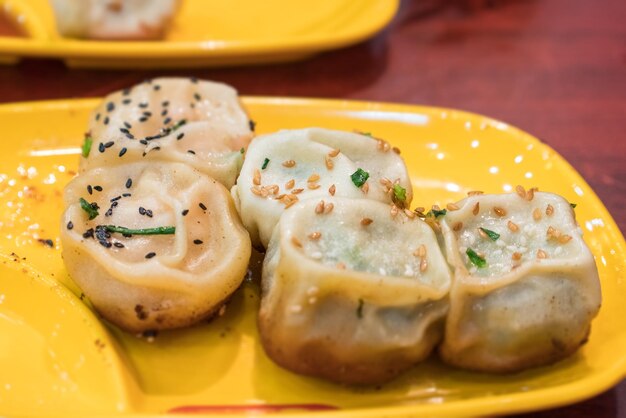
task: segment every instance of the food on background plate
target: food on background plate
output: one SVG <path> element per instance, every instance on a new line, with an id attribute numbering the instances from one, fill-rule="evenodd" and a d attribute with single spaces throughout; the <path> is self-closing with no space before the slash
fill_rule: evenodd
<path id="1" fill-rule="evenodd" d="M 258 322 L 261 339 L 266 352 L 276 363 L 298 373 L 321 377 L 337 382 L 359 384 L 380 383 L 388 380 L 427 357 L 442 337 L 444 320 L 448 307 L 448 294 L 451 283 L 450 272 L 431 228 L 412 212 L 396 211 L 386 204 L 372 199 L 325 198 L 310 199 L 296 204 L 284 213 L 271 238 L 263 267 L 262 296 Z"/>
<path id="2" fill-rule="evenodd" d="M 163 38 L 173 17 L 179 8 L 180 0 L 50 0 L 51 5 L 56 19 L 57 29 L 60 35 L 67 37 L 102 40 L 146 40 Z"/>
<path id="3" fill-rule="evenodd" d="M 253 137 L 253 125 L 241 104 L 235 89 L 225 84 L 188 78 L 157 78 L 111 94 L 93 111 L 89 121 L 80 166 L 81 172 L 97 167 L 106 167 L 138 161 L 162 161 L 183 162 L 211 176 L 229 188 L 234 184 L 243 160 L 242 152 Z"/>
<path id="4" fill-rule="evenodd" d="M 598 313 L 601 301 L 600 284 L 593 256 L 583 240 L 581 232 L 575 220 L 573 209 L 567 201 L 558 195 L 527 190 L 518 185 L 516 193 L 497 195 L 473 195 L 452 206 L 440 219 L 448 262 L 455 269 L 445 336 L 440 352 L 444 361 L 455 366 L 486 372 L 512 372 L 552 363 L 570 355 L 586 342 L 592 320 Z"/>
<path id="5" fill-rule="evenodd" d="M 138 332 L 187 326 L 218 311 L 244 279 L 251 251 L 250 240 L 240 221 L 228 191 L 216 181 L 185 164 L 160 162 L 156 163 L 139 163 L 96 168 L 80 174 L 66 186 L 64 198 L 67 208 L 62 217 L 61 234 L 64 261 L 70 275 L 88 297 L 102 316 L 126 330 Z"/>
<path id="6" fill-rule="evenodd" d="M 273 230 L 283 212 L 297 202 L 306 199 L 330 198 L 334 196 L 372 199 L 389 203 L 395 202 L 402 207 L 408 207 L 412 198 L 412 189 L 406 165 L 396 149 L 386 141 L 363 134 L 317 128 L 287 130 L 257 137 L 250 143 L 241 172 L 232 193 L 244 224 L 250 233 L 253 245 L 267 247 Z"/>

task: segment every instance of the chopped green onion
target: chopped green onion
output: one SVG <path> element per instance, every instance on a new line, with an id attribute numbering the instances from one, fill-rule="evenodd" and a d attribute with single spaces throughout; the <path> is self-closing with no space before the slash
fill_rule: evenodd
<path id="1" fill-rule="evenodd" d="M 362 187 L 368 179 L 369 177 L 369 173 L 365 171 L 360 168 L 358 168 L 356 172 L 354 172 L 351 176 L 352 181 L 356 187 Z"/>
<path id="2" fill-rule="evenodd" d="M 268 158 L 265 158 L 263 163 L 262 166 L 262 170 L 265 170 L 267 167 L 270 161 Z"/>
<path id="3" fill-rule="evenodd" d="M 573 209 L 577 207 L 577 204 L 575 203 L 570 203 L 571 208 Z"/>
<path id="4" fill-rule="evenodd" d="M 445 208 L 440 210 L 432 209 L 431 210 L 427 212 L 426 216 L 429 217 L 433 217 L 437 218 L 437 217 L 446 215 L 447 214 L 447 210 Z"/>
<path id="5" fill-rule="evenodd" d="M 476 266 L 480 268 L 484 268 L 487 264 L 486 260 L 482 257 L 479 256 L 475 251 L 470 248 L 466 249 L 466 253 L 470 261 Z"/>
<path id="6" fill-rule="evenodd" d="M 187 123 L 188 122 L 184 119 L 182 119 L 172 126 L 170 132 L 174 132 L 175 131 Z"/>
<path id="7" fill-rule="evenodd" d="M 95 203 L 90 203 L 83 198 L 81 197 L 79 200 L 81 208 L 88 214 L 89 218 L 89 220 L 93 220 L 94 218 L 98 216 L 99 212 L 98 213 L 99 206 Z"/>
<path id="8" fill-rule="evenodd" d="M 372 133 L 370 132 L 359 132 L 360 134 L 365 136 L 372 137 Z"/>
<path id="9" fill-rule="evenodd" d="M 362 299 L 358 299 L 358 306 L 356 312 L 356 314 L 359 319 L 363 317 L 363 308 L 364 302 Z"/>
<path id="10" fill-rule="evenodd" d="M 487 235 L 492 241 L 496 241 L 500 236 L 501 235 L 491 230 L 482 227 L 478 228 Z"/>
<path id="11" fill-rule="evenodd" d="M 243 154 L 245 153 L 245 149 L 243 146 L 240 150 L 240 153 Z"/>
<path id="12" fill-rule="evenodd" d="M 86 158 L 89 156 L 93 141 L 92 137 L 88 134 L 86 135 L 85 136 L 84 141 L 82 145 L 82 156 Z"/>
<path id="13" fill-rule="evenodd" d="M 124 227 L 111 225 L 102 225 L 108 232 L 121 233 L 127 235 L 166 235 L 175 233 L 175 227 L 173 226 L 156 227 L 152 228 L 138 229 L 132 229 Z"/>
<path id="14" fill-rule="evenodd" d="M 393 189 L 395 200 L 402 202 L 406 202 L 406 189 L 401 186 L 398 184 L 394 184 Z"/>

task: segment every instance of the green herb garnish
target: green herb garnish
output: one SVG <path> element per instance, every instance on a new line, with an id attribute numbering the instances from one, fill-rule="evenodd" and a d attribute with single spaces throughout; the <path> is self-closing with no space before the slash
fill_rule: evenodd
<path id="1" fill-rule="evenodd" d="M 470 261 L 476 266 L 480 268 L 486 267 L 487 263 L 485 259 L 484 258 L 479 256 L 475 251 L 470 248 L 466 249 L 466 253 Z"/>
<path id="2" fill-rule="evenodd" d="M 268 158 L 265 158 L 263 163 L 262 166 L 262 170 L 265 170 L 267 167 L 270 161 Z"/>
<path id="3" fill-rule="evenodd" d="M 356 312 L 356 314 L 359 319 L 363 317 L 363 308 L 364 302 L 362 299 L 358 299 L 358 306 Z"/>
<path id="4" fill-rule="evenodd" d="M 175 131 L 181 127 L 186 124 L 187 121 L 184 119 L 182 119 L 172 126 L 170 132 L 174 132 Z"/>
<path id="5" fill-rule="evenodd" d="M 432 217 L 436 218 L 440 216 L 443 216 L 447 214 L 447 209 L 443 208 L 445 209 L 438 210 L 436 209 L 432 209 L 427 212 L 426 217 Z"/>
<path id="6" fill-rule="evenodd" d="M 88 214 L 89 218 L 89 220 L 93 220 L 94 218 L 98 216 L 99 212 L 98 211 L 99 207 L 98 206 L 94 201 L 94 203 L 90 203 L 83 198 L 81 197 L 79 200 L 81 208 Z"/>
<path id="7" fill-rule="evenodd" d="M 84 141 L 82 145 L 82 156 L 86 158 L 89 156 L 93 141 L 92 137 L 89 134 L 85 135 Z"/>
<path id="8" fill-rule="evenodd" d="M 395 200 L 399 201 L 400 202 L 405 202 L 406 200 L 406 189 L 401 186 L 398 184 L 394 184 L 393 189 Z"/>
<path id="9" fill-rule="evenodd" d="M 487 235 L 492 241 L 496 241 L 500 236 L 501 235 L 491 230 L 482 227 L 478 228 Z"/>
<path id="10" fill-rule="evenodd" d="M 574 209 L 578 206 L 577 205 L 576 203 L 570 203 L 571 208 Z"/>
<path id="11" fill-rule="evenodd" d="M 352 181 L 356 187 L 362 187 L 368 179 L 369 177 L 369 173 L 365 171 L 360 168 L 358 168 L 356 172 L 354 172 L 351 176 Z"/>
<path id="12" fill-rule="evenodd" d="M 120 233 L 126 235 L 166 235 L 175 233 L 175 227 L 173 226 L 156 227 L 152 228 L 138 229 L 132 229 L 124 227 L 111 225 L 103 225 L 101 226 L 109 232 Z"/>
<path id="13" fill-rule="evenodd" d="M 245 149 L 243 146 L 240 150 L 240 154 L 244 155 L 243 154 L 245 153 Z"/>

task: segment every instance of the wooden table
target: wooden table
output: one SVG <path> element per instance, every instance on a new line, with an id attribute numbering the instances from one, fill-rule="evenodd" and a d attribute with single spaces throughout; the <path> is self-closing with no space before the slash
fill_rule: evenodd
<path id="1" fill-rule="evenodd" d="M 626 0 L 595 2 L 584 0 L 475 1 L 405 0 L 392 24 L 375 38 L 353 47 L 321 55 L 305 62 L 246 68 L 169 71 L 111 71 L 67 70 L 61 62 L 38 60 L 26 61 L 15 67 L 0 67 L 0 102 L 101 96 L 144 79 L 161 75 L 191 75 L 231 83 L 244 95 L 275 95 L 361 99 L 431 105 L 458 108 L 489 115 L 520 127 L 543 140 L 565 157 L 583 176 L 600 197 L 624 233 L 626 229 L 626 38 Z M 626 384 L 625 380 L 614 388 L 590 400 L 568 407 L 532 414 L 541 417 L 626 417 Z"/>

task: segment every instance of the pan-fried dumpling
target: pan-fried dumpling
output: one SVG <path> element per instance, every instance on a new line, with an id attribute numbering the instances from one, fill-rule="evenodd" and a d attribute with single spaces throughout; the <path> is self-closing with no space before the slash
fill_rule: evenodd
<path id="1" fill-rule="evenodd" d="M 395 204 L 402 207 L 409 205 L 412 197 L 411 184 L 404 161 L 386 142 L 366 135 L 316 128 L 298 130 L 287 130 L 255 138 L 250 145 L 236 186 L 231 190 L 244 224 L 250 233 L 253 245 L 266 247 L 276 224 L 284 210 L 299 201 L 311 198 L 329 198 L 333 195 L 354 198 L 367 198 Z"/>
<path id="2" fill-rule="evenodd" d="M 443 359 L 450 364 L 469 369 L 492 372 L 509 372 L 551 363 L 571 355 L 586 341 L 590 328 L 590 323 L 599 310 L 601 299 L 599 279 L 592 254 L 584 242 L 569 203 L 558 195 L 525 190 L 519 186 L 516 194 L 470 196 L 457 204 L 458 210 L 448 212 L 441 220 L 448 261 L 455 269 L 445 336 L 440 352 Z"/>
<path id="3" fill-rule="evenodd" d="M 108 168 L 97 168 L 81 174 L 70 182 L 65 189 L 66 210 L 63 215 L 61 233 L 64 261 L 70 275 L 104 317 L 127 330 L 138 331 L 183 327 L 215 313 L 241 283 L 245 275 L 251 250 L 249 236 L 241 224 L 228 191 L 216 181 L 184 164 L 176 163 L 135 163 Z"/>
<path id="4" fill-rule="evenodd" d="M 158 39 L 163 37 L 168 26 L 179 5 L 180 0 L 50 0 L 55 16 L 58 30 L 61 36 L 91 39 L 128 40 Z"/>
<path id="5" fill-rule="evenodd" d="M 450 273 L 433 232 L 427 224 L 409 213 L 391 211 L 389 205 L 369 199 L 332 198 L 323 200 L 311 199 L 300 202 L 284 213 L 274 231 L 264 262 L 262 278 L 262 297 L 258 321 L 261 338 L 265 351 L 276 363 L 295 372 L 345 383 L 366 384 L 386 381 L 425 358 L 442 337 L 444 317 L 448 308 L 448 294 L 451 281 Z"/>
<path id="6" fill-rule="evenodd" d="M 247 146 L 253 135 L 251 122 L 239 101 L 236 90 L 224 84 L 185 78 L 158 78 L 109 95 L 93 112 L 89 120 L 88 132 L 82 155 L 80 166 L 82 171 L 97 167 L 106 167 L 138 161 L 162 161 L 183 162 L 211 176 L 229 188 L 234 184 L 243 160 L 243 148 Z"/>

